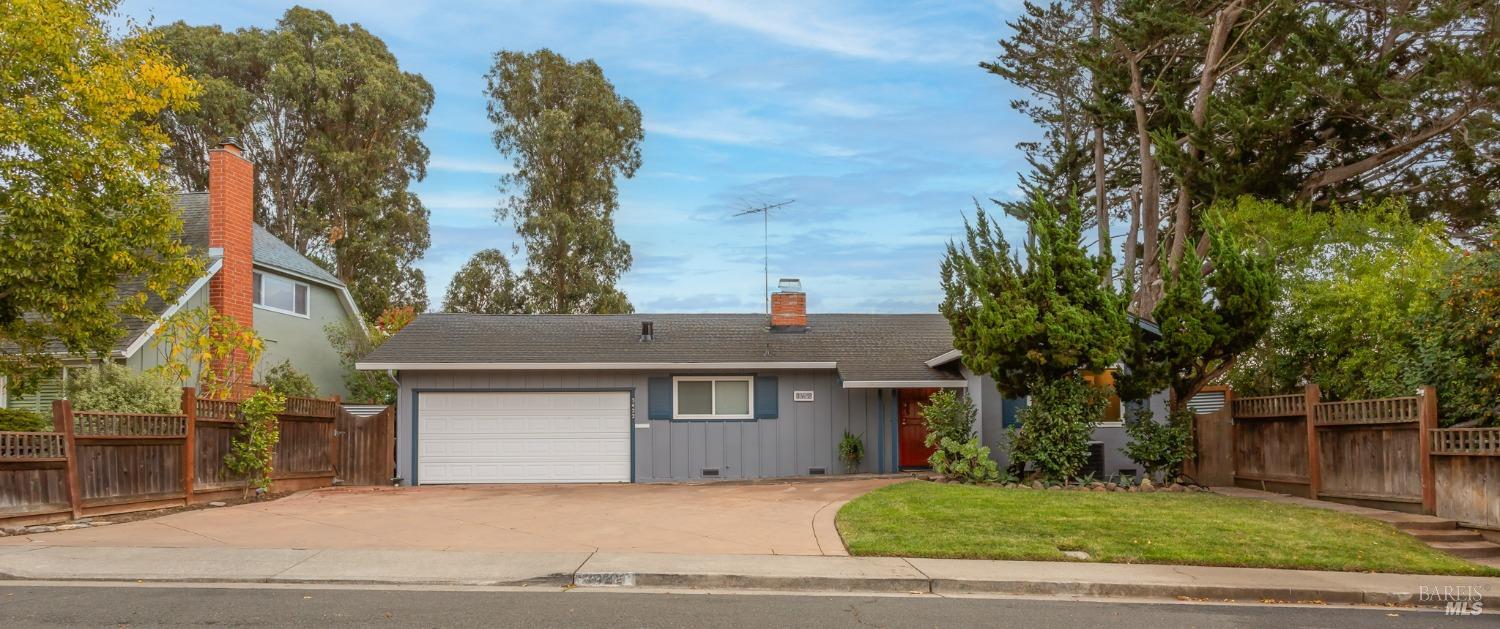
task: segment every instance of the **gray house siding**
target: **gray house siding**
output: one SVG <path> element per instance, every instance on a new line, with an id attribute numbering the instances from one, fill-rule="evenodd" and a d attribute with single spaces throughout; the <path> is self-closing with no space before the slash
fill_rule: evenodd
<path id="1" fill-rule="evenodd" d="M 1003 400 L 989 377 L 984 377 L 985 386 L 980 394 L 983 401 L 981 423 L 982 427 L 981 442 L 991 449 L 991 457 L 1003 468 L 1009 465 L 1008 446 L 1006 442 L 1002 406 L 1025 406 L 1020 400 Z M 1139 475 L 1139 466 L 1125 454 L 1124 449 L 1130 440 L 1123 425 L 1107 424 L 1096 427 L 1092 434 L 1092 441 L 1103 444 L 1104 458 L 1104 471 L 1106 476 L 1127 473 L 1133 475 Z M 1146 400 L 1157 421 L 1164 421 L 1167 413 L 1167 392 L 1161 392 Z M 1128 407 L 1124 412 L 1129 415 Z"/>
<path id="2" fill-rule="evenodd" d="M 398 474 L 409 482 L 414 479 L 413 414 L 417 398 L 422 392 L 500 390 L 629 390 L 633 392 L 633 469 L 636 482 L 701 480 L 705 469 L 719 469 L 719 478 L 751 478 L 804 475 L 819 467 L 827 474 L 891 472 L 897 469 L 896 391 L 889 389 L 843 389 L 834 371 L 777 371 L 757 373 L 778 378 L 778 416 L 773 419 L 733 420 L 668 420 L 648 418 L 649 379 L 684 374 L 665 371 L 407 371 L 399 373 L 398 432 Z M 862 438 L 867 453 L 858 470 L 845 470 L 838 459 L 837 446 L 845 430 Z M 813 402 L 793 402 L 793 391 L 814 391 Z M 730 372 L 691 372 L 697 374 Z"/>

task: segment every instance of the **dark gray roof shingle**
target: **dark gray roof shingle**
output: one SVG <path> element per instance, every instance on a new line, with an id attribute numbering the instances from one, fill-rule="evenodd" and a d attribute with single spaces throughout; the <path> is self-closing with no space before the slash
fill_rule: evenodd
<path id="1" fill-rule="evenodd" d="M 624 363 L 835 362 L 844 381 L 959 380 L 953 370 L 928 368 L 924 362 L 953 349 L 949 323 L 937 314 L 811 314 L 806 332 L 770 332 L 764 314 L 516 315 L 488 315 L 431 313 L 422 315 L 361 362 L 370 364 L 413 363 Z M 656 332 L 652 341 L 639 340 L 642 321 L 652 321 Z"/>
<path id="2" fill-rule="evenodd" d="M 311 280 L 336 286 L 345 286 L 342 282 L 321 266 L 297 252 L 294 248 L 282 241 L 257 223 L 253 232 L 254 263 L 258 265 L 288 272 Z M 184 224 L 182 240 L 201 254 L 206 252 L 208 246 L 209 214 L 208 193 L 203 192 L 177 194 L 175 202 Z"/>

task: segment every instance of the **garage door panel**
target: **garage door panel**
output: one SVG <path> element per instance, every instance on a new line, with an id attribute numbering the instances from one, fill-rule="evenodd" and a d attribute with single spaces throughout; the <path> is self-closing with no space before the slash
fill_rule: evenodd
<path id="1" fill-rule="evenodd" d="M 422 484 L 452 483 L 575 482 L 622 482 L 630 480 L 630 395 L 624 392 L 552 392 L 444 393 L 431 392 L 418 397 L 418 482 Z"/>

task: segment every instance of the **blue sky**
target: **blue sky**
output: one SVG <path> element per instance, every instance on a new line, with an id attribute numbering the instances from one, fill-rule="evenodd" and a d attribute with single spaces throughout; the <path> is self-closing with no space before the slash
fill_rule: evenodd
<path id="1" fill-rule="evenodd" d="M 960 234 L 973 200 L 1015 195 L 1016 170 L 1025 166 L 1015 144 L 1038 133 L 1007 105 L 1020 91 L 976 66 L 994 55 L 1016 7 L 1014 2 L 930 1 L 875 3 L 790 1 L 652 0 L 523 2 L 309 1 L 299 3 L 327 11 L 341 22 L 357 22 L 386 42 L 405 70 L 423 74 L 437 93 L 424 138 L 432 156 L 427 179 L 413 186 L 431 212 L 432 246 L 422 263 L 435 311 L 454 271 L 476 250 L 492 246 L 510 252 L 515 232 L 492 216 L 502 198 L 497 179 L 508 166 L 492 145 L 482 89 L 494 51 L 550 48 L 572 59 L 594 58 L 620 93 L 640 106 L 646 131 L 643 165 L 634 178 L 621 181 L 617 231 L 632 246 L 635 263 L 620 284 L 641 312 L 755 312 L 763 309 L 761 221 L 732 214 L 759 202 L 795 199 L 795 204 L 771 219 L 770 264 L 773 286 L 780 275 L 801 277 L 812 312 L 934 312 L 941 296 L 937 273 L 946 241 Z M 125 0 L 121 12 L 139 22 L 271 26 L 291 3 Z M 1008 222 L 1005 229 L 1013 241 L 1022 236 L 1021 226 Z"/>

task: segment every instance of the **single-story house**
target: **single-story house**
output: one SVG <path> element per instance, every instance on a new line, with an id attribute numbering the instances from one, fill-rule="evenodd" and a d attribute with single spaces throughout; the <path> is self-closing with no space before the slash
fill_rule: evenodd
<path id="1" fill-rule="evenodd" d="M 162 320 L 182 311 L 208 306 L 253 328 L 266 342 L 259 368 L 262 372 L 286 361 L 310 376 L 321 395 L 348 395 L 340 356 L 329 340 L 324 328 L 331 323 L 363 325 L 362 318 L 344 282 L 254 222 L 253 167 L 234 143 L 226 142 L 209 152 L 209 190 L 178 194 L 173 201 L 183 223 L 182 239 L 204 262 L 205 272 L 170 303 L 153 296 L 146 305 L 156 319 L 125 318 L 121 323 L 120 335 L 108 358 L 131 369 L 145 371 L 162 363 L 168 348 L 154 342 Z M 70 356 L 64 358 L 65 370 L 25 396 L 10 396 L 0 379 L 0 406 L 50 413 L 51 401 L 65 397 L 68 371 L 89 365 L 94 359 Z M 131 293 L 139 291 L 139 284 L 120 287 Z M 58 342 L 54 351 L 66 355 L 66 349 Z"/>
<path id="2" fill-rule="evenodd" d="M 385 370 L 399 383 L 397 472 L 406 484 L 491 483 L 640 482 L 882 472 L 925 467 L 931 452 L 923 443 L 926 432 L 919 405 L 938 389 L 965 390 L 978 408 L 980 439 L 994 448 L 1026 401 L 1002 398 L 989 377 L 967 372 L 953 347 L 949 323 L 937 314 L 807 314 L 800 282 L 787 279 L 772 297 L 772 314 L 718 314 L 522 315 L 423 314 L 357 365 L 360 370 Z M 1096 430 L 1098 476 L 1134 471 L 1135 465 L 1119 452 L 1125 438 L 1118 420 Z M 867 456 L 857 469 L 842 468 L 837 445 L 846 431 L 863 439 Z"/>

